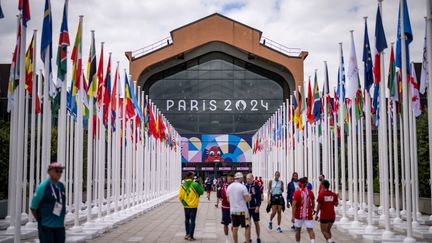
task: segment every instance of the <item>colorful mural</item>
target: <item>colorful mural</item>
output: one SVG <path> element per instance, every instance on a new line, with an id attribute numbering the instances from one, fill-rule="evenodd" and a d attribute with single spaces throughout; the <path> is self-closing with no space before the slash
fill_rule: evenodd
<path id="1" fill-rule="evenodd" d="M 251 146 L 251 135 L 234 135 L 226 134 L 222 135 L 206 134 L 200 135 L 182 135 L 182 163 L 193 162 L 251 162 L 252 151 Z"/>

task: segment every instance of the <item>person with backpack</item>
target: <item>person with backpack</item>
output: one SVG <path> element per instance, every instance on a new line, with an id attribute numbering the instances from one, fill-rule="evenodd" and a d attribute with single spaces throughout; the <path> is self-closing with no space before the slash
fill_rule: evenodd
<path id="1" fill-rule="evenodd" d="M 272 222 L 273 218 L 277 215 L 277 221 L 278 225 L 277 230 L 278 233 L 282 233 L 282 230 L 280 226 L 281 222 L 282 213 L 282 209 L 285 205 L 285 203 L 282 195 L 284 190 L 284 187 L 283 182 L 280 178 L 280 172 L 276 171 L 274 175 L 274 179 L 269 181 L 268 188 L 268 205 L 271 205 L 271 213 L 270 220 L 268 226 L 269 230 L 272 230 L 273 226 Z"/>
<path id="2" fill-rule="evenodd" d="M 295 191 L 293 196 L 292 205 L 292 221 L 296 229 L 295 235 L 296 241 L 298 243 L 300 242 L 301 234 L 301 229 L 303 226 L 306 227 L 308 233 L 311 241 L 311 243 L 315 243 L 315 234 L 313 228 L 314 224 L 313 217 L 313 213 L 315 206 L 315 201 L 314 203 L 315 198 L 313 192 L 307 188 L 307 182 L 306 178 L 301 178 L 298 183 L 300 189 Z"/>
<path id="3" fill-rule="evenodd" d="M 185 228 L 186 234 L 184 238 L 186 240 L 192 241 L 196 240 L 194 237 L 195 223 L 199 201 L 199 197 L 204 194 L 204 189 L 202 185 L 202 179 L 198 182 L 193 180 L 194 176 L 194 172 L 189 171 L 186 175 L 185 182 L 181 185 L 179 189 L 179 193 L 178 197 L 184 208 L 185 216 Z"/>

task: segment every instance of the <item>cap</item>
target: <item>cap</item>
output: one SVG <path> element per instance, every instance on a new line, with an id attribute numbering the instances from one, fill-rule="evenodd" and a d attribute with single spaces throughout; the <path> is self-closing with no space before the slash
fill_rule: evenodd
<path id="1" fill-rule="evenodd" d="M 48 171 L 52 169 L 63 169 L 65 168 L 62 164 L 58 162 L 53 162 L 55 163 L 51 163 L 48 167 Z"/>
<path id="2" fill-rule="evenodd" d="M 237 174 L 236 172 L 234 178 L 236 179 L 240 179 L 243 178 L 243 174 L 241 172 L 237 172 Z"/>

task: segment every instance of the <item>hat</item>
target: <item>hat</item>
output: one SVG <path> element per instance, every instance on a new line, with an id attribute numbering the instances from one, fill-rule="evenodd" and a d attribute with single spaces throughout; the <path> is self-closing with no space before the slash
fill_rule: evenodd
<path id="1" fill-rule="evenodd" d="M 234 177 L 235 179 L 239 179 L 243 178 L 243 174 L 240 172 L 236 172 L 238 173 L 235 173 Z"/>
<path id="2" fill-rule="evenodd" d="M 55 163 L 51 163 L 48 167 L 48 171 L 52 169 L 63 169 L 65 168 L 62 164 L 58 162 L 53 162 Z"/>

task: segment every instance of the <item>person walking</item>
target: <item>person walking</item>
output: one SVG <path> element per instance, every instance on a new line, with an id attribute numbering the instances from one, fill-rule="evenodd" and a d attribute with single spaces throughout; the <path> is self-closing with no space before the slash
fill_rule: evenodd
<path id="1" fill-rule="evenodd" d="M 334 208 L 336 206 L 338 206 L 338 195 L 330 190 L 330 183 L 326 180 L 322 180 L 321 184 L 323 188 L 319 195 L 317 200 L 318 204 L 315 219 L 320 221 L 320 225 L 321 231 L 324 237 L 328 243 L 333 243 L 331 231 L 332 226 L 335 221 L 336 216 Z M 318 216 L 319 213 L 319 218 Z"/>
<path id="2" fill-rule="evenodd" d="M 292 178 L 291 180 L 287 185 L 287 208 L 290 208 L 292 204 L 292 199 L 295 191 L 299 189 L 298 182 L 298 174 L 299 173 L 295 172 L 292 174 Z M 294 223 L 291 227 L 291 230 L 295 232 L 295 228 Z"/>
<path id="3" fill-rule="evenodd" d="M 270 220 L 268 226 L 268 227 L 271 231 L 273 227 L 272 219 L 276 216 L 277 213 L 277 221 L 278 225 L 277 230 L 278 233 L 282 233 L 282 230 L 280 226 L 281 222 L 282 212 L 282 207 L 284 204 L 284 200 L 282 195 L 284 190 L 283 188 L 284 188 L 283 182 L 280 178 L 280 172 L 276 171 L 274 175 L 274 179 L 269 181 L 268 190 L 268 194 L 266 195 L 270 195 L 268 201 L 268 205 L 271 205 L 271 213 Z"/>
<path id="4" fill-rule="evenodd" d="M 64 167 L 59 163 L 55 162 L 50 164 L 48 168 L 48 173 L 49 177 L 40 184 L 36 189 L 30 206 L 31 212 L 38 224 L 38 232 L 39 242 L 44 243 L 61 243 L 65 242 L 65 225 L 64 225 L 66 210 L 65 202 L 66 202 L 65 186 L 60 180 Z"/>
<path id="5" fill-rule="evenodd" d="M 234 181 L 234 178 L 232 174 L 228 174 L 225 181 L 220 187 L 220 188 L 217 193 L 217 199 L 218 197 L 217 206 L 220 199 L 221 203 L 221 207 L 222 215 L 221 224 L 223 224 L 225 239 L 226 237 L 226 243 L 229 243 L 229 229 L 228 227 L 230 223 L 231 225 L 230 203 L 228 202 L 227 193 L 227 189 L 230 184 Z"/>
<path id="6" fill-rule="evenodd" d="M 253 219 L 256 231 L 257 239 L 256 243 L 261 243 L 260 236 L 260 227 L 259 223 L 260 219 L 259 209 L 261 205 L 261 196 L 262 194 L 260 186 L 255 181 L 252 173 L 248 173 L 246 177 L 246 187 L 248 191 L 248 192 L 251 196 L 251 201 L 247 202 L 248 210 L 251 219 Z"/>
<path id="7" fill-rule="evenodd" d="M 198 182 L 193 181 L 194 176 L 194 172 L 188 172 L 186 175 L 185 182 L 180 186 L 178 198 L 184 207 L 185 219 L 185 228 L 186 234 L 184 239 L 191 241 L 197 240 L 194 237 L 195 223 L 199 201 L 199 197 L 204 193 L 204 189 L 202 185 L 202 179 Z"/>
<path id="8" fill-rule="evenodd" d="M 212 189 L 212 184 L 213 186 L 212 180 L 208 177 L 207 177 L 204 183 L 205 187 L 205 190 L 207 194 L 207 199 L 210 200 L 210 196 Z"/>
<path id="9" fill-rule="evenodd" d="M 320 183 L 318 191 L 318 196 L 323 190 L 324 192 L 324 187 L 322 183 L 322 182 L 325 178 L 324 174 L 320 174 L 322 175 L 319 175 L 319 185 Z"/>
<path id="10" fill-rule="evenodd" d="M 237 172 L 234 177 L 235 181 L 227 188 L 227 197 L 230 204 L 230 210 L 232 225 L 233 239 L 234 243 L 238 243 L 238 227 L 241 226 L 245 229 L 245 236 L 246 242 L 250 242 L 250 227 L 249 214 L 247 206 L 247 202 L 251 201 L 251 197 L 247 190 L 246 186 L 242 183 L 243 181 L 243 175 L 241 172 Z"/>
<path id="11" fill-rule="evenodd" d="M 292 207 L 292 221 L 296 228 L 295 237 L 297 243 L 301 242 L 300 241 L 301 235 L 301 229 L 303 226 L 306 227 L 308 233 L 311 241 L 311 243 L 315 243 L 315 234 L 313 228 L 314 223 L 313 220 L 313 209 L 315 208 L 314 195 L 312 191 L 306 188 L 307 184 L 306 178 L 301 178 L 298 182 L 300 189 L 295 191 L 293 196 Z"/>

